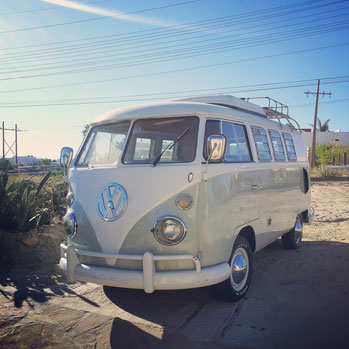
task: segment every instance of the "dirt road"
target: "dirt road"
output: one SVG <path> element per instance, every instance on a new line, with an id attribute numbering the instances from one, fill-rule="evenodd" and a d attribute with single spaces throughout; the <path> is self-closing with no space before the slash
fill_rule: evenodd
<path id="1" fill-rule="evenodd" d="M 311 226 L 306 226 L 303 246 L 297 250 L 282 250 L 280 239 L 255 255 L 255 268 L 251 288 L 246 298 L 238 303 L 227 303 L 216 300 L 209 288 L 181 291 L 163 291 L 148 295 L 141 291 L 104 288 L 90 284 L 78 284 L 66 285 L 65 280 L 56 272 L 25 276 L 23 272 L 8 275 L 0 274 L 0 347 L 11 348 L 156 348 L 349 348 L 349 183 L 317 183 L 312 186 L 313 205 L 316 211 L 316 222 Z"/>

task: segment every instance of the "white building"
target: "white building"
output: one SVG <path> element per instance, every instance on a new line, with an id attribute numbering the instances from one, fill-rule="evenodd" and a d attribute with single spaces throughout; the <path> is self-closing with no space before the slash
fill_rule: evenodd
<path id="1" fill-rule="evenodd" d="M 349 146 L 349 132 L 316 132 L 316 143 L 319 144 L 338 143 L 338 142 L 344 146 Z M 303 139 L 306 147 L 309 148 L 312 146 L 312 140 L 313 132 L 309 132 L 303 131 L 302 134 Z"/>
<path id="2" fill-rule="evenodd" d="M 32 166 L 36 164 L 37 162 L 37 158 L 33 156 L 18 156 L 18 164 L 21 164 L 27 166 Z M 14 157 L 13 156 L 10 160 L 11 163 L 15 164 L 16 162 L 16 158 Z"/>

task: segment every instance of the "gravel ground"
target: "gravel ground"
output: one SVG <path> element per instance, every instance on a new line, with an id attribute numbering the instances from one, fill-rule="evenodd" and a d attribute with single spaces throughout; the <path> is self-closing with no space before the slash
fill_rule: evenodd
<path id="1" fill-rule="evenodd" d="M 255 255 L 255 268 L 248 296 L 238 303 L 227 303 L 216 300 L 208 288 L 179 291 L 162 291 L 148 295 L 141 291 L 116 289 L 89 284 L 67 284 L 56 268 L 32 271 L 18 270 L 8 274 L 0 271 L 0 348 L 155 348 L 349 348 L 349 183 L 318 182 L 312 185 L 312 197 L 317 219 L 313 225 L 305 227 L 302 247 L 297 250 L 283 250 L 279 239 Z"/>

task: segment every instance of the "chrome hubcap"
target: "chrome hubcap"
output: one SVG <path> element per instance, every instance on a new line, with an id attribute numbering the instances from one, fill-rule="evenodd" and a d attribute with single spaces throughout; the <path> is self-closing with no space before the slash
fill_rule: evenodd
<path id="1" fill-rule="evenodd" d="M 295 227 L 295 231 L 294 236 L 295 234 L 295 240 L 297 244 L 299 244 L 301 240 L 302 237 L 303 227 L 302 223 L 299 217 L 298 216 L 296 222 Z"/>
<path id="2" fill-rule="evenodd" d="M 235 252 L 232 258 L 231 266 L 232 270 L 230 279 L 233 287 L 235 291 L 239 291 L 245 286 L 248 275 L 249 266 L 248 263 L 248 256 L 246 251 L 242 248 L 238 248 Z"/>

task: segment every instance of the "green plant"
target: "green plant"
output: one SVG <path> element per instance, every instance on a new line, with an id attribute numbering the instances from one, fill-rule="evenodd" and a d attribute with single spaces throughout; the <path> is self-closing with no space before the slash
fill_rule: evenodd
<path id="1" fill-rule="evenodd" d="M 2 158 L 0 161 L 0 170 L 3 171 L 7 172 L 8 170 L 12 170 L 14 167 L 9 160 Z"/>
<path id="2" fill-rule="evenodd" d="M 325 167 L 322 167 L 321 169 L 321 173 L 322 177 L 335 177 L 336 175 L 336 171 L 333 170 Z"/>
<path id="3" fill-rule="evenodd" d="M 332 145 L 330 144 L 318 144 L 316 147 L 315 153 L 316 155 L 316 161 L 318 165 L 322 166 L 331 165 L 332 163 Z"/>
<path id="4" fill-rule="evenodd" d="M 41 196 L 40 192 L 50 176 L 48 172 L 44 177 L 38 185 L 34 181 L 22 179 L 21 181 L 13 182 L 8 187 L 8 176 L 7 171 L 2 170 L 0 174 L 0 228 L 7 230 L 25 232 L 29 230 L 40 222 L 42 214 L 45 210 L 45 194 Z"/>
<path id="5" fill-rule="evenodd" d="M 335 164 L 338 165 L 343 165 L 344 163 L 344 155 L 345 153 L 349 154 L 349 147 L 345 147 L 341 145 L 328 143 L 329 144 L 318 144 L 316 147 L 316 161 L 317 165 L 321 166 L 325 166 L 332 165 L 333 163 L 333 157 L 335 160 Z"/>
<path id="6" fill-rule="evenodd" d="M 44 159 L 40 159 L 37 163 L 39 165 L 50 165 L 52 161 L 53 160 L 46 158 L 42 158 Z"/>

